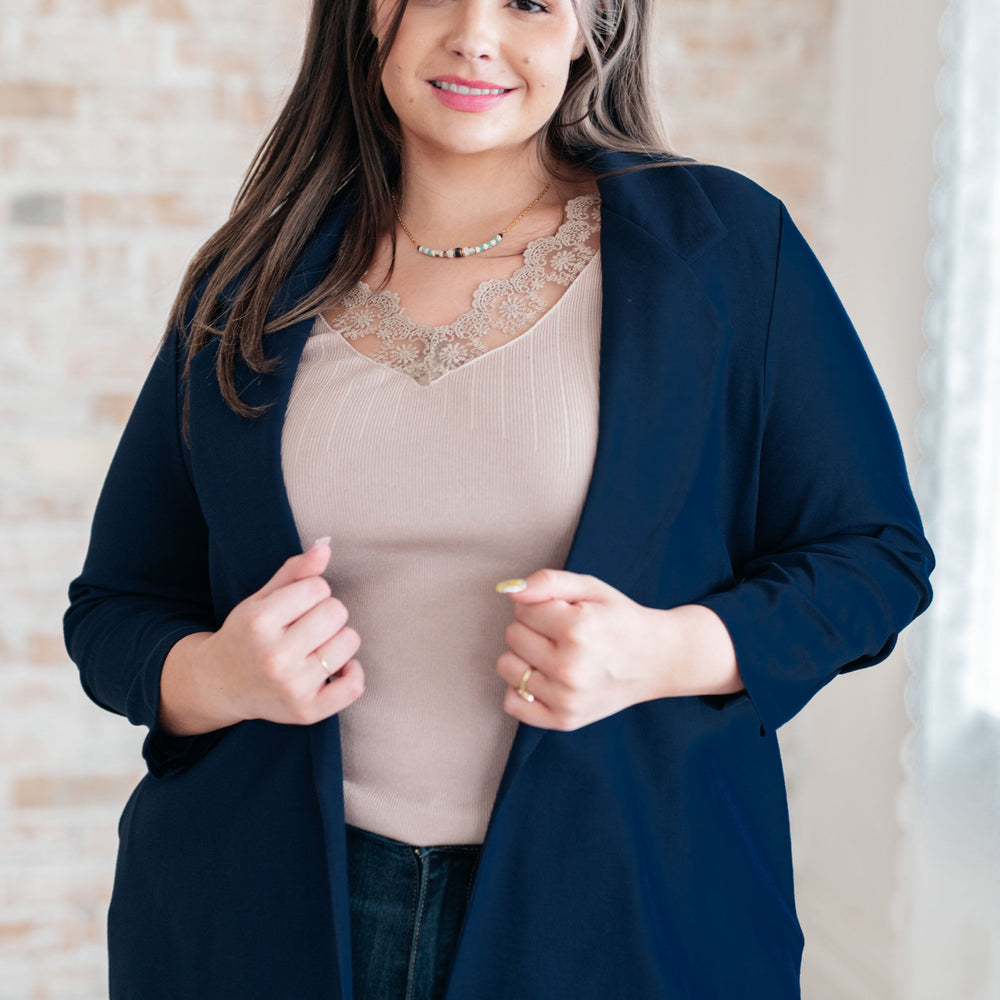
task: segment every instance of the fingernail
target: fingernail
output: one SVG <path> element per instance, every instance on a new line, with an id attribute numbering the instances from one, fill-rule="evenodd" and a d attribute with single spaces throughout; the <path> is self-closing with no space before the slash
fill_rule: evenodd
<path id="1" fill-rule="evenodd" d="M 313 542 L 310 550 L 315 549 L 323 545 L 328 545 L 330 542 L 330 536 L 323 536 Z"/>
<path id="2" fill-rule="evenodd" d="M 502 581 L 496 585 L 495 590 L 499 593 L 510 593 L 521 592 L 527 588 L 527 584 L 525 580 L 517 578 Z"/>

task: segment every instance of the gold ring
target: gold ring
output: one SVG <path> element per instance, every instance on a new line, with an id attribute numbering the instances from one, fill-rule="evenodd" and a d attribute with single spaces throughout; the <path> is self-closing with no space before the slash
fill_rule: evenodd
<path id="1" fill-rule="evenodd" d="M 329 680 L 333 676 L 333 672 L 330 670 L 328 665 L 323 656 L 322 656 L 317 650 L 315 654 L 327 676 Z"/>
<path id="2" fill-rule="evenodd" d="M 535 696 L 526 690 L 526 685 L 533 672 L 534 668 L 529 666 L 522 676 L 517 692 L 522 699 L 529 703 L 535 701 Z"/>

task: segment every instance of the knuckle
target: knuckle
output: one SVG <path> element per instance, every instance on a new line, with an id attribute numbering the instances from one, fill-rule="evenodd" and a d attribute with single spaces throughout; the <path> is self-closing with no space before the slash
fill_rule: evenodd
<path id="1" fill-rule="evenodd" d="M 327 600 L 327 605 L 334 618 L 342 622 L 346 622 L 349 617 L 348 610 L 341 600 L 336 597 L 331 595 Z"/>
<path id="2" fill-rule="evenodd" d="M 503 653 L 498 657 L 497 664 L 497 672 L 503 674 L 513 674 L 517 668 L 517 660 L 512 652 L 507 651 Z"/>
<path id="3" fill-rule="evenodd" d="M 283 672 L 284 663 L 283 659 L 277 651 L 273 650 L 269 650 L 264 653 L 259 660 L 261 671 L 268 677 L 274 679 L 279 677 Z"/>
<path id="4" fill-rule="evenodd" d="M 555 690 L 549 697 L 549 708 L 562 717 L 564 717 L 570 713 L 574 707 L 575 700 L 573 694 L 564 689 L 562 690 Z"/>
<path id="5" fill-rule="evenodd" d="M 259 610 L 245 616 L 246 621 L 237 620 L 240 627 L 251 640 L 256 643 L 263 641 L 268 631 L 267 621 L 263 614 Z"/>
<path id="6" fill-rule="evenodd" d="M 354 628 L 346 623 L 341 616 L 334 612 L 329 612 L 326 616 L 326 621 L 331 631 L 329 636 L 342 636 L 357 632 Z"/>
<path id="7" fill-rule="evenodd" d="M 274 710 L 262 715 L 262 717 L 275 719 L 273 721 L 288 722 L 293 721 L 295 702 L 282 691 L 267 691 L 267 700 L 269 708 L 273 707 Z"/>
<path id="8" fill-rule="evenodd" d="M 336 711 L 340 711 L 354 703 L 364 693 L 364 680 L 360 671 L 355 671 L 337 680 Z"/>
<path id="9" fill-rule="evenodd" d="M 576 684 L 576 672 L 572 664 L 561 661 L 557 661 L 550 666 L 546 672 L 549 678 L 565 688 L 573 689 Z"/>
<path id="10" fill-rule="evenodd" d="M 300 725 L 307 725 L 313 723 L 313 712 L 309 706 L 302 702 L 298 702 L 293 705 L 292 712 L 294 723 Z"/>
<path id="11" fill-rule="evenodd" d="M 586 637 L 588 629 L 588 623 L 579 617 L 566 626 L 563 635 L 563 639 L 564 643 L 572 648 L 577 649 L 582 648 L 586 643 Z"/>
<path id="12" fill-rule="evenodd" d="M 361 638 L 358 632 L 350 626 L 345 626 L 340 630 L 339 634 L 350 649 L 357 650 L 360 646 L 361 642 Z"/>
<path id="13" fill-rule="evenodd" d="M 565 713 L 559 712 L 554 712 L 550 724 L 551 729 L 562 732 L 570 731 L 571 726 L 569 724 L 568 718 Z"/>

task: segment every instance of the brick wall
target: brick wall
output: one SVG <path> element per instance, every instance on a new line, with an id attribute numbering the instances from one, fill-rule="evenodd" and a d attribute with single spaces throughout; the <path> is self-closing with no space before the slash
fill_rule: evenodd
<path id="1" fill-rule="evenodd" d="M 298 0 L 4 0 L 0 20 L 0 427 L 0 821 L 0 1000 L 105 996 L 104 922 L 112 878 L 118 814 L 141 771 L 138 750 L 143 733 L 87 702 L 61 645 L 60 626 L 67 584 L 81 566 L 92 508 L 109 458 L 159 337 L 185 262 L 203 239 L 224 219 L 244 169 L 294 71 L 308 2 Z M 809 234 L 822 243 L 828 57 L 833 0 L 672 0 L 660 10 L 661 83 L 674 145 L 684 152 L 742 169 L 784 197 Z"/>
<path id="2" fill-rule="evenodd" d="M 680 152 L 743 171 L 784 199 L 805 234 L 821 249 L 826 235 L 821 224 L 826 182 L 831 47 L 835 0 L 658 0 L 658 83 L 664 117 L 672 144 Z"/>

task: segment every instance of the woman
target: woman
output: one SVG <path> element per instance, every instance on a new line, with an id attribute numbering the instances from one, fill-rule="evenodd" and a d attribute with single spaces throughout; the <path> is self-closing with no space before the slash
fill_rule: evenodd
<path id="1" fill-rule="evenodd" d="M 150 770 L 125 807 L 109 926 L 112 997 L 574 998 L 797 998 L 802 936 L 796 919 L 784 788 L 775 730 L 836 674 L 880 661 L 928 599 L 931 560 L 889 413 L 861 346 L 821 269 L 778 201 L 735 173 L 670 158 L 658 138 L 646 76 L 649 0 L 388 0 L 314 4 L 301 75 L 226 224 L 196 257 L 109 474 L 66 622 L 67 641 L 91 698 L 150 729 L 143 751 Z"/>

